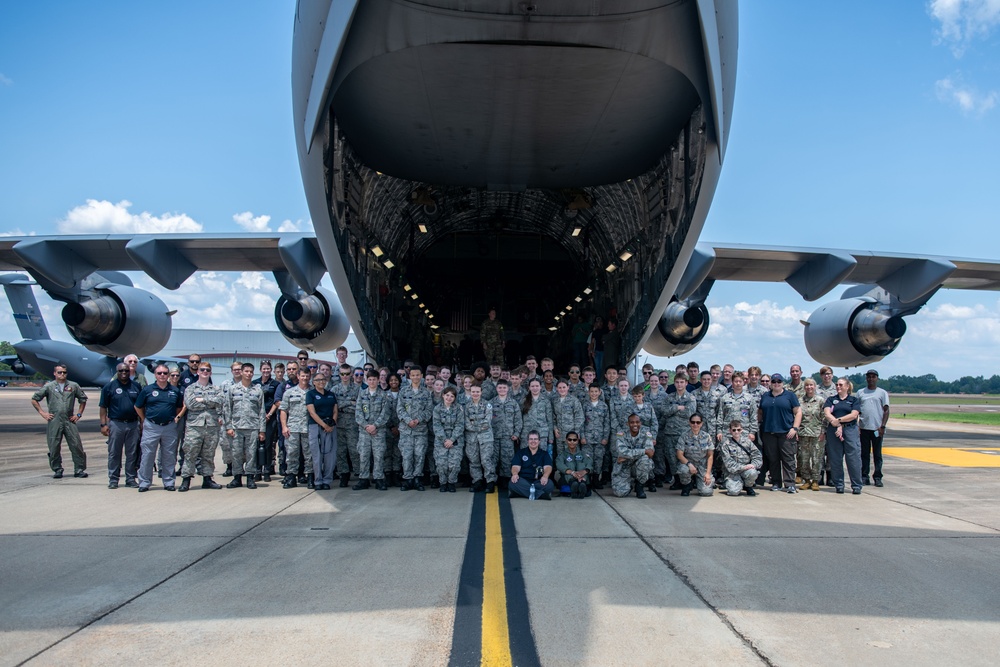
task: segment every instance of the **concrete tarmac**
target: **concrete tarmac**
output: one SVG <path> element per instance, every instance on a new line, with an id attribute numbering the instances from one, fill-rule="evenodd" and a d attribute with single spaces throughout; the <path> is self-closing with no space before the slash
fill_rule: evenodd
<path id="1" fill-rule="evenodd" d="M 29 406 L 29 391 L 6 389 L 0 391 L 0 665 L 101 664 L 120 661 L 178 664 L 192 660 L 291 665 L 349 661 L 361 665 L 445 665 L 450 660 L 462 566 L 475 494 L 335 489 L 331 491 L 283 490 L 276 481 L 258 488 L 167 494 L 156 479 L 151 493 L 107 489 L 105 444 L 98 431 L 96 390 L 81 425 L 90 478 L 53 480 L 47 467 L 43 420 Z M 1000 471 L 996 468 L 959 468 L 888 456 L 884 489 L 867 486 L 861 496 L 806 491 L 793 495 L 763 491 L 758 497 L 681 498 L 677 492 L 650 493 L 647 500 L 611 497 L 608 490 L 585 500 L 510 501 L 517 539 L 533 641 L 542 665 L 802 665 L 877 664 L 881 665 L 992 664 L 1000 636 L 1000 588 L 994 582 L 1000 559 Z M 886 446 L 1000 448 L 1000 430 L 890 422 Z"/>

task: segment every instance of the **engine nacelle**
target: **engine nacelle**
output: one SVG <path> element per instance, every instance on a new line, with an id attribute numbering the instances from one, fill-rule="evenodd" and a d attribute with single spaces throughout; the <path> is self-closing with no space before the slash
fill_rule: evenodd
<path id="1" fill-rule="evenodd" d="M 349 332 L 349 322 L 339 302 L 333 294 L 327 290 L 319 288 L 312 294 L 304 296 L 298 300 L 290 299 L 283 295 L 278 299 L 275 309 L 275 321 L 280 332 L 288 341 L 299 348 L 314 351 L 330 351 L 343 344 Z"/>
<path id="2" fill-rule="evenodd" d="M 804 339 L 807 350 L 812 358 L 820 363 L 834 367 L 851 367 L 877 362 L 895 350 L 906 330 L 906 324 L 901 316 L 884 312 L 883 307 L 877 300 L 868 297 L 843 299 L 825 304 L 811 314 L 805 327 Z"/>
<path id="3" fill-rule="evenodd" d="M 37 372 L 31 366 L 18 359 L 10 364 L 11 371 L 20 376 L 32 376 Z"/>
<path id="4" fill-rule="evenodd" d="M 146 291 L 130 286 L 104 283 L 95 288 L 93 298 L 68 303 L 62 310 L 62 317 L 72 337 L 90 350 L 109 356 L 120 357 L 133 353 L 141 357 L 155 354 L 165 347 L 171 332 L 171 319 L 166 306 L 158 297 Z"/>
<path id="5" fill-rule="evenodd" d="M 695 348 L 702 340 L 708 331 L 710 322 L 709 312 L 703 302 L 689 305 L 673 300 L 666 308 L 657 325 L 656 329 L 643 346 L 646 351 L 656 356 L 671 357 L 684 354 Z"/>

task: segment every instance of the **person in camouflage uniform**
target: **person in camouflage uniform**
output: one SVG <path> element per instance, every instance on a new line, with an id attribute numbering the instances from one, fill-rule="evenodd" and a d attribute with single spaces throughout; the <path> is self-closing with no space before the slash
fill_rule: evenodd
<path id="1" fill-rule="evenodd" d="M 504 379 L 497 382 L 498 397 L 492 402 L 493 408 L 493 431 L 494 443 L 498 450 L 499 460 L 498 474 L 501 488 L 506 488 L 509 479 L 512 459 L 515 452 L 519 446 L 519 438 L 523 425 L 521 409 L 521 405 L 510 397 L 510 383 Z"/>
<path id="2" fill-rule="evenodd" d="M 336 467 L 340 477 L 340 487 L 344 488 L 349 485 L 350 473 L 350 467 L 360 476 L 360 457 L 358 451 L 358 439 L 359 431 L 355 419 L 357 398 L 361 387 L 353 382 L 353 367 L 345 363 L 340 365 L 338 371 L 340 383 L 333 386 L 331 390 L 337 398 L 338 411 L 337 438 L 338 446 Z"/>
<path id="3" fill-rule="evenodd" d="M 487 361 L 491 364 L 503 364 L 503 351 L 505 347 L 505 337 L 502 323 L 497 318 L 496 308 L 491 307 L 488 313 L 488 318 L 481 324 L 480 331 L 480 336 L 483 348 Z"/>
<path id="4" fill-rule="evenodd" d="M 522 366 L 511 372 L 510 383 L 509 397 L 519 405 L 523 405 L 525 399 L 527 395 L 527 387 L 523 384 L 523 380 L 526 374 L 526 369 Z M 516 432 L 519 436 L 520 431 Z"/>
<path id="5" fill-rule="evenodd" d="M 757 418 L 758 400 L 744 390 L 745 377 L 741 371 L 735 371 L 732 376 L 732 391 L 726 393 L 719 399 L 715 424 L 716 442 L 721 443 L 729 425 L 734 420 L 740 421 L 745 433 L 754 441 L 758 430 L 758 422 Z"/>
<path id="6" fill-rule="evenodd" d="M 367 371 L 366 378 L 367 387 L 358 394 L 356 406 L 356 424 L 358 428 L 358 447 L 360 460 L 359 481 L 353 488 L 359 490 L 369 488 L 368 471 L 372 469 L 371 476 L 374 481 L 375 488 L 382 491 L 387 490 L 383 465 L 385 455 L 387 426 L 393 413 L 389 394 L 378 387 L 379 375 L 377 371 Z"/>
<path id="7" fill-rule="evenodd" d="M 588 386 L 581 378 L 580 365 L 574 364 L 569 367 L 569 376 L 568 385 L 569 395 L 575 398 L 580 402 L 581 406 L 589 400 L 588 391 Z"/>
<path id="8" fill-rule="evenodd" d="M 627 418 L 627 431 L 619 431 L 616 435 L 616 444 L 615 461 L 612 473 L 612 491 L 616 497 L 626 497 L 633 489 L 633 480 L 637 498 L 645 498 L 644 486 L 652 473 L 654 450 L 653 436 L 649 430 L 642 428 L 640 418 L 634 414 Z"/>
<path id="9" fill-rule="evenodd" d="M 825 449 L 825 420 L 824 409 L 825 399 L 818 395 L 816 382 L 811 377 L 803 380 L 804 394 L 800 404 L 802 415 L 798 436 L 798 464 L 801 481 L 800 490 L 819 490 L 819 481 L 823 468 L 823 460 Z"/>
<path id="10" fill-rule="evenodd" d="M 590 483 L 594 489 L 604 489 L 601 479 L 601 469 L 609 440 L 610 426 L 610 419 L 608 407 L 604 401 L 601 389 L 596 383 L 591 383 L 589 390 L 589 401 L 584 407 L 584 424 L 581 434 L 581 449 L 591 456 L 593 467 Z"/>
<path id="11" fill-rule="evenodd" d="M 700 376 L 700 384 L 698 389 L 692 393 L 696 401 L 696 412 L 702 415 L 705 420 L 703 426 L 702 431 L 711 437 L 713 441 L 717 441 L 716 434 L 716 421 L 718 406 L 718 397 L 712 389 L 712 377 L 710 371 L 703 371 Z M 724 433 L 728 432 L 727 428 Z"/>
<path id="12" fill-rule="evenodd" d="M 387 395 L 390 406 L 390 416 L 386 432 L 386 452 L 384 466 L 388 486 L 397 486 L 401 483 L 402 475 L 402 459 L 398 444 L 399 436 L 398 417 L 396 413 L 396 405 L 401 384 L 399 376 L 391 372 L 387 377 L 388 388 Z"/>
<path id="13" fill-rule="evenodd" d="M 696 413 L 689 417 L 690 430 L 677 441 L 677 457 L 680 463 L 678 473 L 682 486 L 681 496 L 689 496 L 692 489 L 697 486 L 699 496 L 711 496 L 714 492 L 714 484 L 715 480 L 712 473 L 713 461 L 716 444 L 710 436 L 702 431 L 704 420 L 702 416 Z"/>
<path id="14" fill-rule="evenodd" d="M 632 407 L 632 412 L 640 417 L 642 428 L 650 431 L 654 438 L 654 448 L 653 473 L 647 483 L 647 490 L 656 492 L 657 488 L 655 483 L 657 469 L 665 471 L 666 456 L 662 447 L 657 450 L 656 441 L 660 430 L 658 416 L 654 405 L 645 399 L 645 391 L 642 385 L 636 385 L 631 389 Z"/>
<path id="15" fill-rule="evenodd" d="M 189 490 L 191 480 L 200 466 L 203 477 L 202 489 L 222 489 L 221 485 L 214 482 L 212 478 L 215 467 L 215 457 L 219 439 L 219 425 L 224 422 L 224 395 L 220 386 L 211 384 L 211 364 L 207 362 L 200 362 L 197 369 L 198 381 L 188 385 L 184 392 L 184 401 L 186 422 L 183 446 L 184 458 L 182 469 L 182 483 L 178 490 L 183 493 Z"/>
<path id="16" fill-rule="evenodd" d="M 399 444 L 402 456 L 403 472 L 403 481 L 400 487 L 402 491 L 413 489 L 423 492 L 424 488 L 421 478 L 427 446 L 429 424 L 433 415 L 433 400 L 431 391 L 422 385 L 422 370 L 418 367 L 412 367 L 409 372 L 410 383 L 401 388 L 397 401 L 396 412 L 399 420 L 400 440 Z"/>
<path id="17" fill-rule="evenodd" d="M 746 490 L 747 496 L 755 496 L 754 484 L 759 474 L 763 462 L 760 450 L 751 442 L 740 421 L 734 419 L 729 426 L 729 436 L 724 439 L 719 449 L 726 475 L 725 484 L 727 495 L 732 496 L 738 496 L 741 490 Z"/>
<path id="18" fill-rule="evenodd" d="M 266 420 L 264 409 L 264 394 L 262 386 L 253 384 L 254 364 L 244 362 L 241 366 L 241 382 L 230 386 L 226 395 L 223 407 L 223 414 L 227 436 L 233 439 L 231 452 L 234 478 L 227 488 L 237 488 L 242 486 L 241 475 L 245 473 L 247 477 L 246 488 L 257 489 L 254 476 L 257 472 L 256 459 L 258 443 L 263 442 L 265 436 Z"/>
<path id="19" fill-rule="evenodd" d="M 440 485 L 439 492 L 455 492 L 464 452 L 464 440 L 466 427 L 464 409 L 457 404 L 457 389 L 453 386 L 447 386 L 442 393 L 442 402 L 433 409 L 433 426 L 435 437 L 435 456 Z"/>
<path id="20" fill-rule="evenodd" d="M 74 476 L 83 478 L 89 476 L 86 472 L 87 459 L 79 434 L 77 423 L 82 416 L 87 400 L 87 395 L 77 383 L 67 379 L 67 366 L 59 364 L 54 367 L 55 379 L 46 383 L 32 394 L 31 404 L 47 422 L 46 432 L 49 464 L 55 479 L 63 477 L 61 443 L 64 435 L 74 463 Z M 39 401 L 46 399 L 47 410 L 43 410 Z M 74 405 L 79 402 L 79 412 L 75 412 Z"/>
<path id="21" fill-rule="evenodd" d="M 475 492 L 484 490 L 488 493 L 494 493 L 496 484 L 496 451 L 494 445 L 492 426 L 493 418 L 492 404 L 482 398 L 482 393 L 480 385 L 472 385 L 471 390 L 471 399 L 464 409 L 465 419 L 465 454 L 469 461 L 469 468 L 473 483 L 469 491 Z"/>
<path id="22" fill-rule="evenodd" d="M 220 427 L 220 441 L 223 457 L 223 463 L 227 466 L 222 476 L 227 477 L 232 476 L 233 472 L 233 460 L 232 453 L 234 437 L 229 436 L 224 423 Z M 238 362 L 234 362 L 230 367 L 231 371 L 231 377 L 227 378 L 220 385 L 224 395 L 224 404 L 229 401 L 228 393 L 230 388 L 241 382 L 242 363 Z"/>
<path id="23" fill-rule="evenodd" d="M 525 444 L 529 432 L 533 430 L 539 432 L 540 446 L 548 452 L 551 457 L 554 421 L 551 402 L 544 397 L 541 392 L 541 382 L 537 377 L 529 381 L 528 389 L 529 393 L 522 408 L 522 417 L 521 442 Z"/>
<path id="24" fill-rule="evenodd" d="M 490 364 L 489 375 L 481 382 L 482 394 L 482 399 L 488 401 L 492 401 L 497 397 L 496 383 L 500 380 L 502 369 L 500 364 Z"/>
<path id="25" fill-rule="evenodd" d="M 285 438 L 286 460 L 286 474 L 282 486 L 287 489 L 297 487 L 297 473 L 300 457 L 304 457 L 306 474 L 310 480 L 313 472 L 313 463 L 308 441 L 308 428 L 309 418 L 307 408 L 306 395 L 309 390 L 310 371 L 301 368 L 298 372 L 299 384 L 283 393 L 280 409 L 282 432 Z M 314 484 L 310 481 L 310 487 Z"/>
<path id="26" fill-rule="evenodd" d="M 582 431 L 584 418 L 583 408 L 578 399 L 569 394 L 569 383 L 561 378 L 556 385 L 556 396 L 552 399 L 554 447 L 553 461 L 557 461 L 559 451 L 562 447 L 567 433 L 574 431 L 578 433 Z"/>
<path id="27" fill-rule="evenodd" d="M 614 456 L 616 434 L 620 431 L 627 431 L 627 421 L 634 405 L 630 393 L 630 381 L 626 378 L 617 376 L 617 370 L 615 376 L 620 378 L 615 382 L 615 393 L 608 398 L 609 415 L 612 437 L 609 444 L 612 456 Z"/>
<path id="28" fill-rule="evenodd" d="M 697 413 L 697 402 L 694 396 L 686 391 L 687 381 L 686 375 L 677 375 L 674 380 L 675 392 L 665 397 L 663 412 L 665 419 L 663 428 L 666 448 L 664 451 L 674 479 L 669 489 L 674 490 L 680 489 L 681 485 L 678 475 L 680 464 L 676 456 L 677 443 L 681 436 L 689 429 L 688 420 L 691 414 Z"/>

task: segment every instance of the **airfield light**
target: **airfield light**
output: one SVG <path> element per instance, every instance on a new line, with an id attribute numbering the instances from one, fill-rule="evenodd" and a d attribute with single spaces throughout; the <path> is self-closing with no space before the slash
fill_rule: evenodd
<path id="1" fill-rule="evenodd" d="M 384 252 L 379 245 L 374 245 L 376 246 L 372 246 L 371 250 L 373 254 L 377 257 L 381 257 L 384 253 Z"/>

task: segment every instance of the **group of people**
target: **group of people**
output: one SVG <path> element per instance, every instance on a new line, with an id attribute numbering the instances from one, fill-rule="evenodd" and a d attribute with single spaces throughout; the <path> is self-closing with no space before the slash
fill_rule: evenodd
<path id="1" fill-rule="evenodd" d="M 334 483 L 360 491 L 371 488 L 455 492 L 460 482 L 474 491 L 547 499 L 560 493 L 579 500 L 608 483 L 614 495 L 643 497 L 664 487 L 708 497 L 718 487 L 730 495 L 756 495 L 755 487 L 770 485 L 773 491 L 819 490 L 824 482 L 843 494 L 845 460 L 852 493 L 861 493 L 874 463 L 874 484 L 882 486 L 881 445 L 889 412 L 888 394 L 878 386 L 878 371 L 867 371 L 867 387 L 855 393 L 846 377 L 835 381 L 830 367 L 820 368 L 820 381 L 802 377 L 801 366 L 791 365 L 788 379 L 752 366 L 745 373 L 725 364 L 701 371 L 696 363 L 678 366 L 673 374 L 643 366 L 642 380 L 632 385 L 624 367 L 606 366 L 601 384 L 593 367 L 574 364 L 557 377 L 552 360 L 528 357 L 523 365 L 508 371 L 495 359 L 466 373 L 408 362 L 398 370 L 346 364 L 347 350 L 341 347 L 337 364 L 315 362 L 304 351 L 286 365 L 262 361 L 258 378 L 253 363 L 233 363 L 230 378 L 214 384 L 211 364 L 192 353 L 186 370 L 164 364 L 154 368 L 155 383 L 146 384 L 134 358 L 118 365 L 116 378 L 101 389 L 100 430 L 108 439 L 108 487 L 118 488 L 123 466 L 126 486 L 148 491 L 157 473 L 165 490 L 189 491 L 193 478 L 201 475 L 203 489 L 222 488 L 214 479 L 216 452 L 221 443 L 229 488 L 254 488 L 280 474 L 283 488 L 330 489 Z M 86 460 L 76 427 L 88 397 L 57 365 L 56 378 L 35 392 L 31 403 L 48 422 L 49 462 L 56 479 L 63 474 L 59 440 L 67 438 L 77 477 L 86 477 Z"/>

